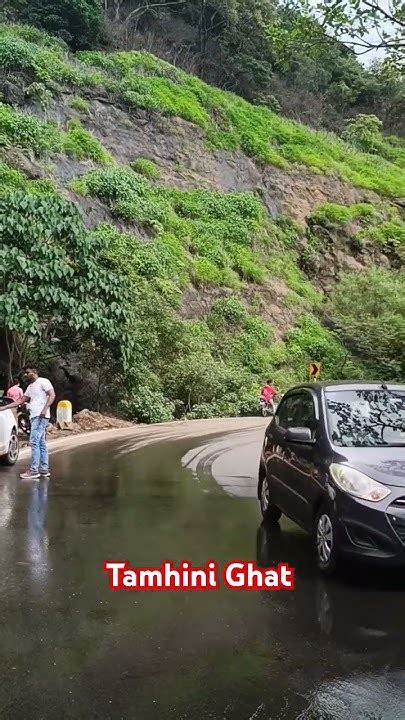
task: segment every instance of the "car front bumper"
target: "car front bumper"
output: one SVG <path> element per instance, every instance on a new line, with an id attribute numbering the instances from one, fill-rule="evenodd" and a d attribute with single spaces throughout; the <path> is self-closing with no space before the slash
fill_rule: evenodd
<path id="1" fill-rule="evenodd" d="M 405 566 L 405 508 L 393 507 L 394 496 L 375 504 L 355 498 L 336 488 L 334 503 L 335 525 L 338 545 L 341 553 L 352 557 L 371 561 L 385 565 L 392 565 Z M 405 490 L 396 488 L 395 496 L 405 496 Z"/>

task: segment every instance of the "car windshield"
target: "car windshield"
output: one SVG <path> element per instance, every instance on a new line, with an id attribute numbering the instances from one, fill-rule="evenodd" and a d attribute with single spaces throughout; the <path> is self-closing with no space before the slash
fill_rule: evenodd
<path id="1" fill-rule="evenodd" d="M 400 446 L 405 445 L 405 391 L 377 389 L 369 390 L 326 390 L 326 398 L 329 430 L 332 441 L 335 445 L 345 447 Z"/>

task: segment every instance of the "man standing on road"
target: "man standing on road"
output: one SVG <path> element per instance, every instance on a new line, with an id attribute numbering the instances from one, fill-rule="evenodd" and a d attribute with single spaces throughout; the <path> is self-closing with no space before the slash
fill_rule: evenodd
<path id="1" fill-rule="evenodd" d="M 6 406 L 0 407 L 0 411 L 13 408 L 25 403 L 29 403 L 29 408 L 31 427 L 30 439 L 31 453 L 31 465 L 30 469 L 20 475 L 21 479 L 28 480 L 37 480 L 41 477 L 50 477 L 48 458 L 48 452 L 46 442 L 46 433 L 50 418 L 50 408 L 55 399 L 55 393 L 51 382 L 45 378 L 39 377 L 37 368 L 34 366 L 29 366 L 24 369 L 25 376 L 28 382 L 28 386 L 21 398 Z"/>

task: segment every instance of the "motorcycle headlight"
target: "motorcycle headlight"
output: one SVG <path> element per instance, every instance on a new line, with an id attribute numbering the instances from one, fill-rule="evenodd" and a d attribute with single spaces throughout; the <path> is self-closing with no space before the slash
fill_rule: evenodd
<path id="1" fill-rule="evenodd" d="M 390 489 L 359 471 L 342 464 L 332 463 L 329 468 L 331 476 L 337 485 L 343 490 L 349 494 L 359 498 L 373 502 L 381 501 L 391 493 Z"/>

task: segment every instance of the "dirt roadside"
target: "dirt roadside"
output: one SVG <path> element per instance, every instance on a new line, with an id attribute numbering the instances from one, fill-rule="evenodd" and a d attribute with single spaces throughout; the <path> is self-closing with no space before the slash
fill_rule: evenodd
<path id="1" fill-rule="evenodd" d="M 96 443 L 117 440 L 139 439 L 142 445 L 149 444 L 163 440 L 172 440 L 196 437 L 249 429 L 265 428 L 269 420 L 258 417 L 224 418 L 173 422 L 151 425 L 140 425 L 114 429 L 100 430 L 77 434 L 69 434 L 62 437 L 50 437 L 48 443 L 50 454 Z M 30 453 L 29 447 L 24 447 L 20 452 L 18 463 L 26 461 Z"/>

